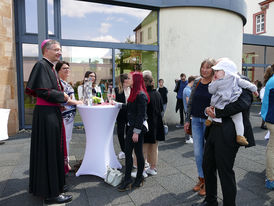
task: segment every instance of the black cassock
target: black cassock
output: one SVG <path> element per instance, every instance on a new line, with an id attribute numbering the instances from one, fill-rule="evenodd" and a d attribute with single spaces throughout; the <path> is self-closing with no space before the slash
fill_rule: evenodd
<path id="1" fill-rule="evenodd" d="M 37 62 L 33 68 L 26 87 L 26 93 L 41 99 L 43 103 L 35 106 L 33 114 L 30 156 L 29 185 L 29 192 L 37 196 L 41 196 L 45 198 L 50 197 L 55 197 L 62 193 L 65 182 L 64 161 L 64 151 L 62 139 L 62 118 L 59 103 L 64 103 L 65 101 L 63 92 L 61 91 L 57 81 L 58 81 L 56 72 L 54 72 L 52 63 L 43 58 L 43 59 Z"/>

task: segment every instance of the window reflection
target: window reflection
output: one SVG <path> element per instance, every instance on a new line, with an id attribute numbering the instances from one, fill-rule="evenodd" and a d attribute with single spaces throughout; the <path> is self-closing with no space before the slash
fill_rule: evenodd
<path id="1" fill-rule="evenodd" d="M 23 72 L 24 88 L 26 88 L 26 85 L 33 67 L 38 60 L 38 46 L 34 44 L 23 44 L 22 48 L 23 52 Z M 27 125 L 31 125 L 32 121 L 32 116 L 34 107 L 37 99 L 24 93 L 24 109 L 25 111 L 24 116 L 25 124 Z"/>
<path id="2" fill-rule="evenodd" d="M 78 86 L 83 85 L 84 76 L 86 71 L 95 71 L 97 78 L 96 84 L 99 85 L 104 84 L 105 91 L 103 91 L 103 98 L 106 98 L 106 93 L 107 89 L 111 84 L 111 87 L 113 82 L 112 67 L 112 49 L 93 48 L 79 47 L 74 47 L 62 46 L 63 53 L 62 54 L 62 59 L 70 63 L 70 75 L 68 81 L 74 88 L 75 94 L 76 99 L 78 99 Z M 82 121 L 80 116 L 77 111 L 75 119 L 75 122 L 78 123 Z"/>
<path id="3" fill-rule="evenodd" d="M 37 21 L 37 0 L 25 0 L 25 8 L 26 30 L 27 33 L 36 33 L 38 32 Z"/>
<path id="4" fill-rule="evenodd" d="M 29 33 L 38 33 L 38 27 L 37 4 L 37 0 L 25 0 L 25 15 L 26 23 L 25 21 L 26 27 L 26 32 Z M 48 34 L 53 34 L 55 33 L 54 28 L 54 13 L 53 4 L 54 0 L 47 0 L 48 4 L 47 6 L 48 12 L 47 10 L 48 18 Z"/>
<path id="5" fill-rule="evenodd" d="M 119 75 L 123 73 L 128 73 L 134 70 L 135 66 L 135 65 L 140 64 L 142 65 L 142 71 L 145 70 L 149 70 L 153 73 L 154 82 L 157 83 L 157 52 L 149 51 L 135 50 L 130 50 L 122 49 L 118 50 L 115 50 L 115 74 L 116 80 L 115 82 L 117 87 Z"/>
<path id="6" fill-rule="evenodd" d="M 48 33 L 49 35 L 53 35 L 55 33 L 54 28 L 54 6 L 53 4 L 54 0 L 48 0 Z"/>
<path id="7" fill-rule="evenodd" d="M 100 84 L 100 81 L 104 81 L 108 84 L 112 84 L 112 62 L 111 49 L 94 48 L 76 47 L 71 47 L 63 46 L 62 48 L 63 52 L 62 56 L 63 60 L 70 62 L 71 73 L 69 78 L 69 82 L 76 88 L 75 92 L 78 97 L 77 91 L 77 87 L 82 84 L 84 77 L 85 71 L 93 71 L 97 74 L 97 79 L 96 84 Z"/>
<path id="8" fill-rule="evenodd" d="M 61 0 L 61 18 L 62 38 L 67 39 L 88 40 L 92 41 L 113 42 L 140 43 L 140 41 L 135 39 L 137 34 L 135 33 L 140 31 L 140 29 L 146 33 L 148 33 L 148 27 L 151 27 L 151 39 L 147 42 L 148 35 L 144 38 L 143 44 L 152 44 L 157 43 L 157 12 L 149 10 L 117 6 L 73 0 Z"/>
<path id="9" fill-rule="evenodd" d="M 242 74 L 246 76 L 250 79 L 251 82 L 255 82 L 257 80 L 263 82 L 264 80 L 263 75 L 264 77 L 264 67 L 243 67 L 242 70 Z"/>
<path id="10" fill-rule="evenodd" d="M 264 47 L 262 46 L 244 45 L 243 46 L 243 58 L 242 56 L 243 63 L 248 64 L 264 64 Z"/>
<path id="11" fill-rule="evenodd" d="M 266 63 L 268 64 L 272 64 L 270 65 L 274 64 L 274 47 L 267 47 L 266 52 Z"/>

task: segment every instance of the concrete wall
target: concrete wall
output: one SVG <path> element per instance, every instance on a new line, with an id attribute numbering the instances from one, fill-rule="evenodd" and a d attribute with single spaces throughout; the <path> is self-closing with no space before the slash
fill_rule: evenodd
<path id="1" fill-rule="evenodd" d="M 160 46 L 159 65 L 159 77 L 165 79 L 165 86 L 169 89 L 168 100 L 168 105 L 165 117 L 169 124 L 179 123 L 179 113 L 175 114 L 176 94 L 173 90 L 175 85 L 174 80 L 179 78 L 180 73 L 185 73 L 188 77 L 191 75 L 199 75 L 200 64 L 205 58 L 210 57 L 216 58 L 223 57 L 228 57 L 235 61 L 240 71 L 241 70 L 242 54 L 243 22 L 240 16 L 234 13 L 223 10 L 211 8 L 193 7 L 179 7 L 175 8 L 168 8 L 160 9 L 159 15 L 159 42 Z"/>
<path id="2" fill-rule="evenodd" d="M 16 67 L 15 38 L 14 31 L 13 0 L 1 0 L 0 3 L 0 108 L 10 108 L 11 110 L 8 123 L 8 129 L 9 135 L 15 134 L 18 130 L 19 126 L 18 117 L 18 104 Z"/>

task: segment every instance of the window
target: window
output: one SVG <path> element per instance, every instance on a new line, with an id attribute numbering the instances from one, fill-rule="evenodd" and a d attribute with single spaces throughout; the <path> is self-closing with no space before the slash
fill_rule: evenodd
<path id="1" fill-rule="evenodd" d="M 150 26 L 148 29 L 148 39 L 150 40 L 152 37 L 152 28 Z"/>
<path id="2" fill-rule="evenodd" d="M 263 81 L 264 69 L 263 64 L 264 66 L 264 57 L 265 53 L 264 50 L 264 46 L 244 45 L 243 46 L 243 50 L 242 61 L 244 66 L 243 67 L 242 74 L 245 75 L 252 81 L 258 80 L 262 82 Z"/>
<path id="3" fill-rule="evenodd" d="M 36 44 L 24 44 L 22 45 L 23 55 L 23 74 L 24 88 L 26 88 L 26 85 L 33 67 L 37 61 L 38 59 L 38 45 Z M 28 95 L 24 94 L 24 120 L 26 125 L 31 125 L 32 121 L 32 116 L 36 101 L 36 98 Z"/>
<path id="4" fill-rule="evenodd" d="M 28 33 L 32 33 L 37 34 L 38 30 L 38 26 L 37 23 L 38 19 L 37 14 L 37 0 L 25 0 L 25 10 L 26 28 L 26 32 Z M 54 2 L 53 0 L 47 0 L 47 4 L 48 26 L 48 33 L 49 35 L 53 35 L 55 33 L 54 28 L 54 10 L 53 6 Z"/>
<path id="5" fill-rule="evenodd" d="M 152 73 L 154 80 L 154 81 L 157 85 L 157 61 L 158 57 L 157 56 L 157 52 L 152 51 L 136 50 L 120 49 L 116 49 L 115 52 L 115 76 L 117 79 L 121 73 L 128 73 L 132 71 L 133 71 L 135 63 L 136 64 L 141 64 L 142 66 L 142 70 L 150 70 Z M 118 79 L 115 82 L 117 87 L 118 83 Z"/>
<path id="6" fill-rule="evenodd" d="M 274 64 L 274 47 L 267 47 L 266 50 L 266 63 L 269 64 Z"/>
<path id="7" fill-rule="evenodd" d="M 254 20 L 253 18 L 254 24 L 254 34 L 258 34 L 265 33 L 265 11 L 262 11 L 262 12 L 255 14 L 254 15 Z"/>
<path id="8" fill-rule="evenodd" d="M 124 43 L 135 43 L 135 32 L 137 32 L 145 26 L 149 24 L 157 24 L 157 11 L 153 11 L 145 9 L 134 8 L 119 6 L 72 0 L 61 0 L 61 23 L 62 37 L 63 39 L 86 40 L 90 41 Z M 143 44 L 150 44 L 148 43 L 143 41 Z M 155 38 L 157 42 L 157 36 Z"/>

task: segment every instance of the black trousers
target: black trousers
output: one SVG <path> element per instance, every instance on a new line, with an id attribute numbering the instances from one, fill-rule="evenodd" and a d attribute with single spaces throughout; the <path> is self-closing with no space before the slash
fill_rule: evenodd
<path id="1" fill-rule="evenodd" d="M 206 194 L 206 201 L 209 203 L 213 203 L 217 202 L 217 175 L 216 171 L 218 171 L 223 195 L 223 206 L 235 206 L 236 195 L 237 191 L 236 185 L 235 174 L 233 168 L 237 152 L 239 147 L 226 144 L 224 138 L 223 130 L 221 125 L 212 125 L 209 129 L 209 133 L 206 142 L 204 151 L 203 164 L 203 169 L 205 178 Z M 236 140 L 236 134 L 235 137 L 231 137 L 232 141 Z"/>
<path id="2" fill-rule="evenodd" d="M 129 127 L 128 127 L 126 122 L 124 121 L 117 121 L 117 133 L 120 146 L 121 150 L 121 151 L 125 152 L 125 134 L 127 133 Z M 125 132 L 126 130 L 126 133 Z"/>
<path id="3" fill-rule="evenodd" d="M 132 139 L 133 131 L 133 127 L 129 127 L 125 141 L 125 157 L 126 155 L 125 163 L 126 167 L 125 176 L 125 181 L 129 181 L 131 178 L 131 173 L 133 165 L 133 160 L 132 156 L 133 148 L 136 155 L 137 161 L 137 174 L 136 178 L 141 178 L 144 168 L 144 164 L 143 147 L 144 135 L 146 131 L 147 131 L 145 126 L 143 126 L 142 131 L 139 135 L 138 142 L 136 143 L 134 143 Z"/>
<path id="4" fill-rule="evenodd" d="M 180 124 L 183 125 L 184 125 L 184 111 L 183 100 L 181 99 L 177 99 L 178 103 L 178 107 L 180 114 Z"/>

